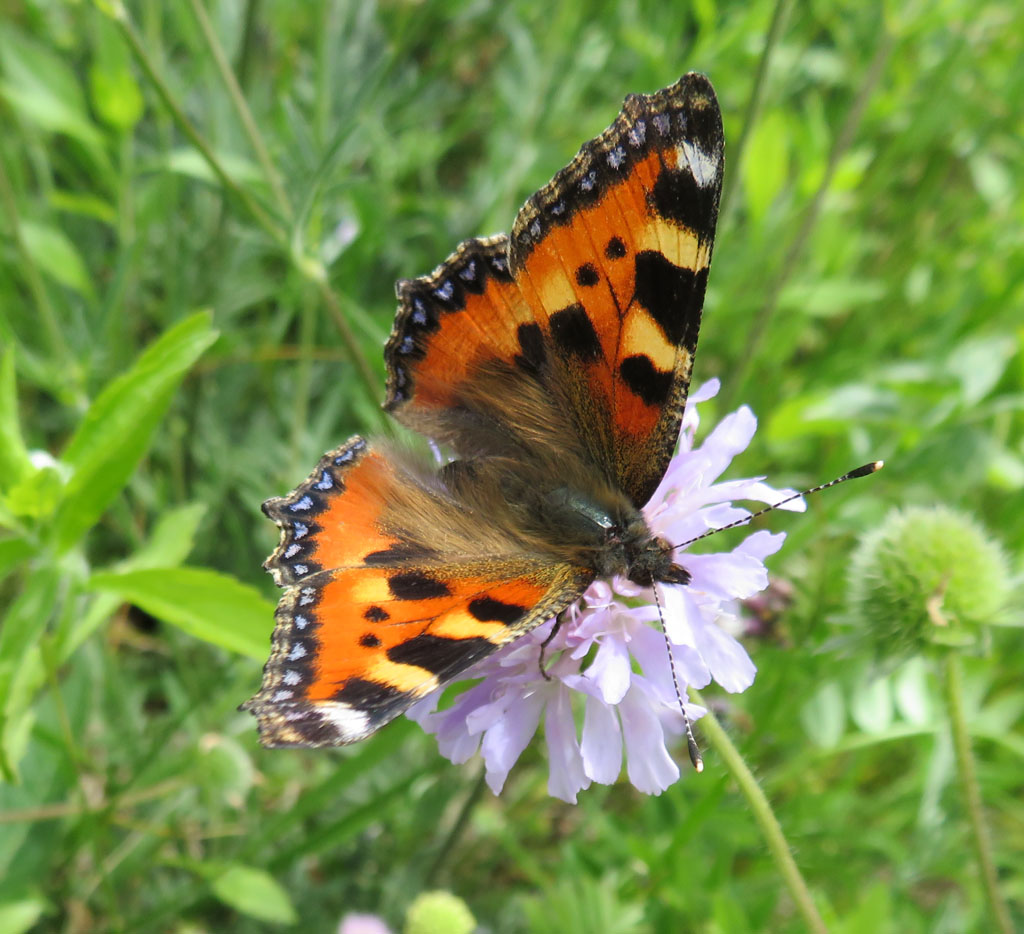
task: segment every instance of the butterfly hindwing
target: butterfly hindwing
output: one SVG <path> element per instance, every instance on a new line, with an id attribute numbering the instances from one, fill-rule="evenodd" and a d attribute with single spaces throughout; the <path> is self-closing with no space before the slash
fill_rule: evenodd
<path id="1" fill-rule="evenodd" d="M 709 81 L 693 73 L 654 95 L 631 95 L 611 128 L 583 146 L 575 159 L 522 207 L 510 236 L 467 242 L 430 276 L 399 283 L 400 308 L 386 354 L 389 370 L 387 408 L 412 427 L 436 426 L 464 404 L 465 386 L 480 383 L 479 374 L 499 361 L 512 372 L 544 383 L 551 412 L 569 410 L 572 432 L 592 464 L 639 508 L 655 492 L 675 445 L 694 358 L 721 189 L 724 154 L 720 111 Z M 518 411 L 510 406 L 505 420 L 515 434 Z"/>
<path id="2" fill-rule="evenodd" d="M 309 478 L 289 496 L 269 501 L 264 508 L 281 528 L 281 544 L 266 564 L 285 591 L 277 610 L 273 646 L 260 692 L 246 705 L 259 719 L 262 739 L 266 745 L 338 745 L 364 738 L 421 698 L 502 645 L 542 623 L 577 598 L 592 576 L 580 569 L 525 551 L 485 528 L 474 539 L 466 516 L 453 515 L 462 507 L 356 437 L 324 457 Z M 448 518 L 451 540 L 426 544 L 424 529 Z M 421 521 L 400 522 L 413 511 Z"/>

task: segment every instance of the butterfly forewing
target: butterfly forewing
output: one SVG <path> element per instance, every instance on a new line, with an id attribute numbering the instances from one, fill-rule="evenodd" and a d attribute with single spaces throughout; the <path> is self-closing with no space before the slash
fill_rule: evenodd
<path id="1" fill-rule="evenodd" d="M 522 207 L 510 237 L 467 242 L 430 276 L 399 283 L 401 305 L 386 352 L 389 369 L 388 408 L 410 427 L 444 434 L 444 420 L 463 406 L 467 388 L 480 384 L 479 374 L 497 361 L 522 377 L 543 381 L 555 423 L 569 407 L 573 437 L 606 480 L 641 507 L 655 490 L 674 448 L 693 363 L 717 215 L 724 159 L 721 116 L 708 79 L 693 73 L 654 95 L 631 95 L 611 128 L 583 146 L 575 159 Z M 510 406 L 504 414 L 509 432 L 516 433 L 519 412 Z"/>
<path id="2" fill-rule="evenodd" d="M 594 440 L 591 454 L 612 481 L 640 508 L 654 492 L 675 446 L 696 347 L 720 195 L 724 157 L 720 111 L 708 80 L 692 73 L 662 92 L 628 97 L 621 114 L 605 133 L 583 146 L 578 156 L 522 208 L 511 233 L 510 262 L 516 281 L 541 322 L 563 378 L 573 387 L 568 394 L 581 436 Z"/>

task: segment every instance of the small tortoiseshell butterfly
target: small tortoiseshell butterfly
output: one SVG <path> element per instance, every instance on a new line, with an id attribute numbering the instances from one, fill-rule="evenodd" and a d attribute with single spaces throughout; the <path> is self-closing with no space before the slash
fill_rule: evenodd
<path id="1" fill-rule="evenodd" d="M 400 422 L 454 452 L 455 460 L 438 468 L 356 437 L 323 457 L 309 478 L 288 496 L 269 500 L 263 509 L 281 528 L 280 544 L 265 564 L 283 591 L 261 691 L 244 706 L 256 715 L 265 745 L 332 746 L 361 740 L 480 659 L 556 615 L 577 600 L 595 578 L 622 575 L 640 585 L 689 582 L 688 571 L 674 562 L 671 544 L 651 533 L 640 511 L 657 488 L 675 448 L 692 369 L 718 211 L 724 160 L 722 121 L 709 79 L 693 72 L 657 94 L 628 96 L 617 119 L 522 207 L 509 235 L 467 240 L 432 275 L 398 282 L 399 311 L 384 353 L 389 372 L 385 406 Z"/>

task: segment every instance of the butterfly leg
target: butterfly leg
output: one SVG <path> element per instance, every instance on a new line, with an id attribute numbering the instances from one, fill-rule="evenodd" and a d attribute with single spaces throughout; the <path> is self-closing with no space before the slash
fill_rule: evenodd
<path id="1" fill-rule="evenodd" d="M 538 662 L 539 669 L 542 677 L 549 682 L 551 678 L 546 671 L 544 665 L 546 648 L 552 641 L 562 625 L 565 611 L 556 616 L 551 631 L 541 644 Z"/>

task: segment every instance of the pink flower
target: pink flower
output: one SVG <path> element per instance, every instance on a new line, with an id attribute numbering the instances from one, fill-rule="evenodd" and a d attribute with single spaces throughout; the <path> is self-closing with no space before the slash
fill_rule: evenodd
<path id="1" fill-rule="evenodd" d="M 609 784 L 617 780 L 625 753 L 628 780 L 640 791 L 657 795 L 679 779 L 680 770 L 668 752 L 668 743 L 685 732 L 665 639 L 672 643 L 671 660 L 683 699 L 689 686 L 701 688 L 714 680 L 729 692 L 741 692 L 752 684 L 756 670 L 744 647 L 728 633 L 736 630 L 737 603 L 768 587 L 765 559 L 781 547 L 785 534 L 753 533 L 731 552 L 696 554 L 681 551 L 679 561 L 693 577 L 689 585 L 656 585 L 664 613 L 665 635 L 658 629 L 658 611 L 651 588 L 638 586 L 623 578 L 594 582 L 570 611 L 545 651 L 547 679 L 539 672 L 541 645 L 550 634 L 553 620 L 482 661 L 461 678 L 482 680 L 458 696 L 447 709 L 437 710 L 440 691 L 411 708 L 408 715 L 437 737 L 441 753 L 458 764 L 479 752 L 485 761 L 487 783 L 497 794 L 543 718 L 550 763 L 548 790 L 553 796 L 575 804 L 577 793 L 594 782 Z M 736 454 L 746 449 L 756 429 L 756 418 L 746 405 L 725 418 L 697 448 L 693 445 L 699 422 L 696 405 L 718 394 L 719 381 L 713 380 L 690 395 L 684 415 L 677 452 L 644 513 L 652 531 L 670 541 L 682 543 L 751 514 L 736 499 L 775 504 L 794 491 L 769 487 L 761 478 L 716 482 Z M 703 715 L 704 709 L 686 702 L 686 715 L 693 721 Z M 798 498 L 782 508 L 801 511 L 806 505 Z M 582 730 L 577 729 L 576 706 L 583 707 Z"/>
<path id="2" fill-rule="evenodd" d="M 390 930 L 381 918 L 375 915 L 362 913 L 347 913 L 341 920 L 337 934 L 391 934 Z"/>

